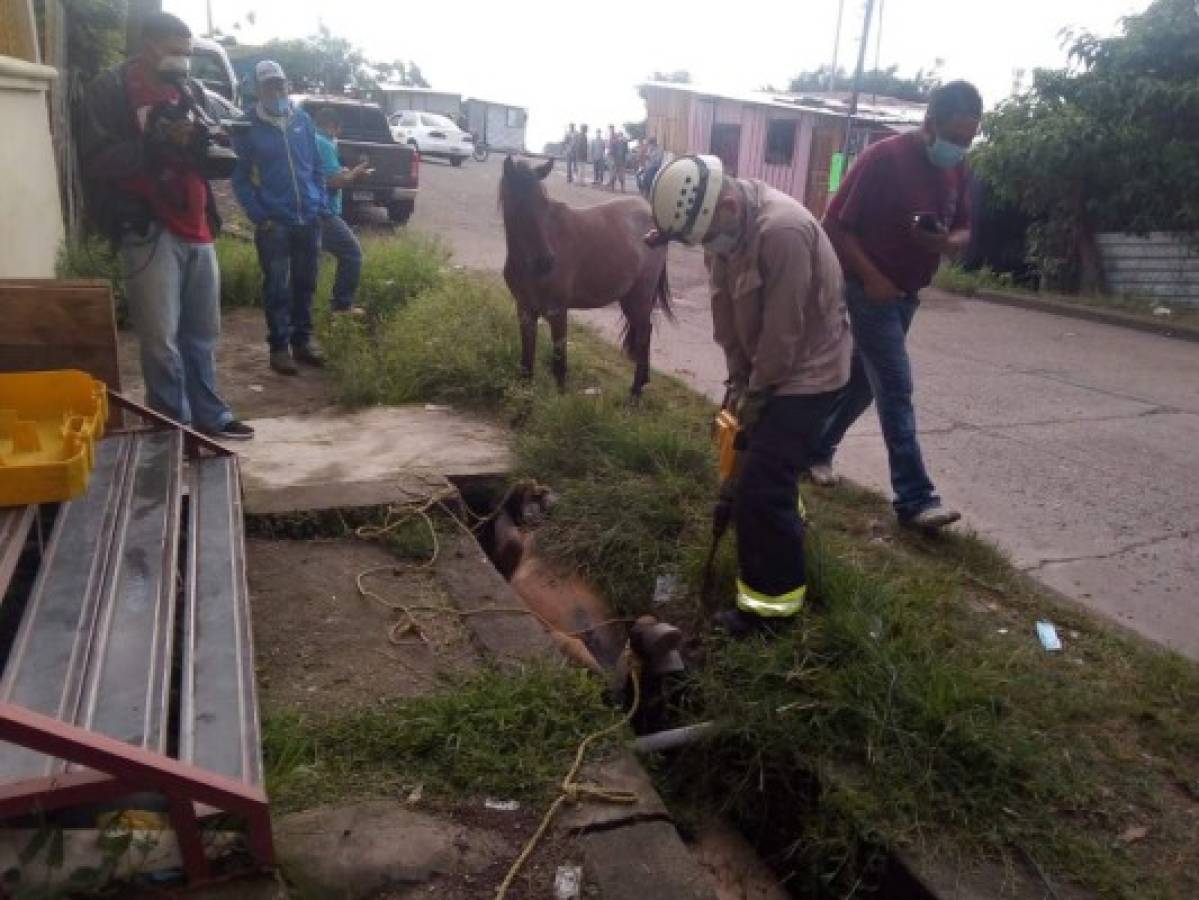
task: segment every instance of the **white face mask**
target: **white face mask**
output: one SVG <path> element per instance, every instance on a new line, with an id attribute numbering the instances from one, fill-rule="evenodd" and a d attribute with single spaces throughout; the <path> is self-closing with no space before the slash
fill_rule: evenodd
<path id="1" fill-rule="evenodd" d="M 172 76 L 187 76 L 190 70 L 190 57 L 183 55 L 168 55 L 161 58 L 157 67 L 159 73 L 163 75 Z"/>
<path id="2" fill-rule="evenodd" d="M 706 251 L 719 256 L 727 256 L 735 249 L 739 242 L 738 236 L 725 233 L 721 233 L 703 242 L 703 246 Z"/>

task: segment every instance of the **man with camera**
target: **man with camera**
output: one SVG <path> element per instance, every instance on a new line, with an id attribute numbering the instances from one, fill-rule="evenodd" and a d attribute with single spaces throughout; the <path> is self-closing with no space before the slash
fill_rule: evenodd
<path id="1" fill-rule="evenodd" d="M 253 429 L 237 420 L 216 389 L 215 348 L 220 329 L 219 272 L 213 240 L 221 226 L 208 178 L 230 176 L 233 153 L 214 143 L 203 87 L 188 77 L 193 40 L 188 25 L 172 15 L 156 12 L 144 21 L 140 53 L 124 64 L 98 76 L 89 87 L 81 118 L 80 155 L 89 186 L 89 212 L 97 228 L 109 238 L 121 257 L 130 318 L 138 336 L 147 403 L 154 410 L 220 439 L 243 440 L 253 437 Z"/>
<path id="2" fill-rule="evenodd" d="M 912 371 L 905 340 L 919 303 L 918 292 L 930 283 L 943 255 L 956 256 L 968 245 L 970 230 L 965 156 L 980 127 L 983 101 L 974 85 L 957 80 L 937 88 L 931 96 L 923 128 L 879 141 L 860 154 L 829 206 L 822 222 L 844 268 L 846 304 L 852 326 L 855 348 L 850 381 L 833 410 L 814 453 L 809 473 L 815 483 L 830 487 L 838 480 L 830 467 L 835 451 L 849 428 L 874 400 L 888 455 L 894 498 L 893 507 L 901 524 L 929 530 L 943 528 L 959 520 L 960 513 L 942 505 L 924 465 L 915 420 Z"/>

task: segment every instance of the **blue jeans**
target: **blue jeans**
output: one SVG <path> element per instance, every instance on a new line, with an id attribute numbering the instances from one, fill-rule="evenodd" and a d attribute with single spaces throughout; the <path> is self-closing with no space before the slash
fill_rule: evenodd
<path id="1" fill-rule="evenodd" d="M 332 291 L 331 305 L 334 310 L 346 310 L 351 309 L 359 284 L 362 262 L 362 251 L 358 240 L 346 222 L 340 216 L 333 215 L 321 218 L 321 238 L 322 248 L 337 259 L 337 269 Z"/>
<path id="2" fill-rule="evenodd" d="M 180 423 L 208 431 L 218 430 L 233 419 L 232 412 L 216 391 L 215 348 L 220 333 L 219 272 L 214 245 L 184 242 L 155 222 L 146 236 L 126 235 L 119 246 L 131 321 L 138 338 L 147 405 Z"/>
<path id="3" fill-rule="evenodd" d="M 814 459 L 818 463 L 829 463 L 848 429 L 874 400 L 887 450 L 894 495 L 893 505 L 899 520 L 907 520 L 940 501 L 925 468 L 918 440 L 913 400 L 913 380 L 906 344 L 906 336 L 919 303 L 916 293 L 907 294 L 892 302 L 875 303 L 867 299 L 860 284 L 846 280 L 845 296 L 855 344 L 850 379 L 838 398 L 823 431 Z"/>
<path id="4" fill-rule="evenodd" d="M 263 294 L 269 344 L 272 352 L 309 344 L 312 332 L 312 301 L 316 286 L 319 261 L 321 232 L 319 220 L 307 224 L 291 226 L 274 223 L 270 228 L 258 228 L 255 239 L 259 261 L 264 277 Z"/>

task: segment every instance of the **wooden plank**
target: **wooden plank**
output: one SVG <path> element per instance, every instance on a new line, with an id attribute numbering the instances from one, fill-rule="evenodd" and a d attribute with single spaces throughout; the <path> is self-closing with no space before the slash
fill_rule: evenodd
<path id="1" fill-rule="evenodd" d="M 35 19 L 32 0 L 0 0 L 0 54 L 35 63 L 40 63 Z"/>
<path id="2" fill-rule="evenodd" d="M 101 380 L 113 390 L 120 390 L 119 357 L 111 285 L 106 281 L 18 280 L 0 279 L 0 319 L 5 325 L 0 331 L 0 371 L 25 371 L 61 368 L 79 368 Z"/>

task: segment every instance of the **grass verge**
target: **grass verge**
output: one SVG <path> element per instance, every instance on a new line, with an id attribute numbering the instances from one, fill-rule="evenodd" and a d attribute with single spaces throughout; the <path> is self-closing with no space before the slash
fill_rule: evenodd
<path id="1" fill-rule="evenodd" d="M 808 495 L 815 525 L 809 551 L 814 608 L 792 634 L 771 642 L 705 645 L 705 667 L 690 687 L 684 715 L 724 722 L 722 737 L 671 761 L 661 772 L 676 801 L 726 809 L 804 895 L 845 896 L 874 884 L 888 848 L 968 868 L 982 859 L 1019 867 L 1030 857 L 1055 880 L 1073 882 L 1107 897 L 1199 896 L 1199 716 L 1199 678 L 1193 665 L 1108 628 L 1022 576 L 988 545 L 968 535 L 929 539 L 898 532 L 883 498 L 847 487 Z M 537 538 L 545 552 L 594 581 L 621 612 L 645 611 L 658 573 L 682 570 L 694 586 L 708 536 L 715 467 L 706 435 L 712 406 L 674 380 L 658 376 L 638 411 L 623 405 L 631 368 L 611 347 L 583 329 L 571 330 L 571 390 L 559 397 L 541 367 L 532 386 L 516 381 L 516 328 L 511 301 L 493 278 L 443 273 L 429 286 L 369 322 L 326 322 L 337 392 L 351 403 L 450 402 L 516 425 L 517 472 L 550 484 L 561 498 Z M 1062 654 L 1046 654 L 1033 637 L 1036 620 L 1054 620 L 1067 641 Z M 735 563 L 728 545 L 719 558 L 719 591 L 728 597 Z M 695 617 L 693 600 L 670 610 L 675 619 Z"/>
<path id="2" fill-rule="evenodd" d="M 316 720 L 296 711 L 280 711 L 264 721 L 263 740 L 269 793 L 277 809 L 287 810 L 369 797 L 391 796 L 420 784 L 430 799 L 464 796 L 488 796 L 541 802 L 554 790 L 572 761 L 578 742 L 619 715 L 604 704 L 600 685 L 586 673 L 550 663 L 505 673 L 485 672 L 447 684 L 437 694 L 384 705 L 367 706 L 330 719 Z"/>
<path id="3" fill-rule="evenodd" d="M 1105 294 L 1062 294 L 1027 290 L 1016 286 L 1009 275 L 994 272 L 987 267 L 972 271 L 964 269 L 956 264 L 948 263 L 942 265 L 936 274 L 933 285 L 941 290 L 973 297 L 988 291 L 1044 300 L 1055 304 L 1111 311 L 1161 325 L 1173 326 L 1185 331 L 1199 331 L 1199 307 L 1142 296 Z M 1154 312 L 1163 306 L 1170 310 L 1169 315 L 1159 315 Z"/>

